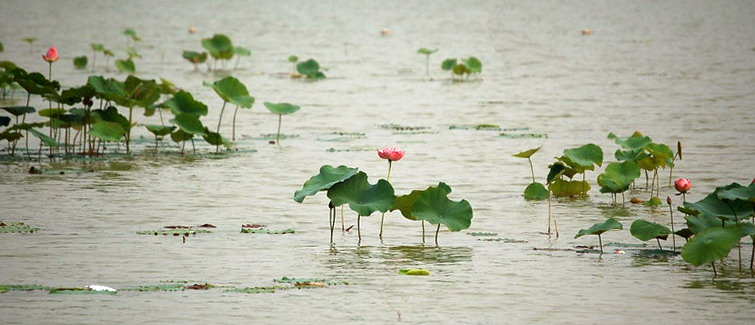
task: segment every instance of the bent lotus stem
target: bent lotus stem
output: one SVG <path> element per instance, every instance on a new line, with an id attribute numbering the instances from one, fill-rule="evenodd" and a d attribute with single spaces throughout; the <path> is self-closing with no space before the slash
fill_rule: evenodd
<path id="1" fill-rule="evenodd" d="M 532 162 L 530 157 L 526 158 L 528 159 L 531 169 L 532 177 L 532 182 L 535 183 L 534 169 L 533 166 Z"/>
<path id="2" fill-rule="evenodd" d="M 220 114 L 216 131 L 216 134 L 217 132 L 219 137 L 220 135 L 220 133 L 219 132 L 222 120 L 223 113 L 226 105 L 227 103 L 225 100 L 222 106 Z M 217 144 L 216 147 L 216 152 L 219 152 L 219 148 L 220 144 Z"/>
<path id="3" fill-rule="evenodd" d="M 673 213 L 673 209 L 671 204 L 669 204 L 670 215 L 671 219 L 671 228 L 672 246 L 674 251 L 676 250 L 675 245 L 675 233 L 674 226 Z"/>
<path id="4" fill-rule="evenodd" d="M 603 247 L 601 234 L 598 234 L 600 249 L 602 255 L 603 253 Z"/>
<path id="5" fill-rule="evenodd" d="M 438 243 L 438 236 L 440 228 L 440 224 L 439 223 L 436 229 L 435 238 L 435 245 L 438 246 L 439 246 Z"/>
<path id="6" fill-rule="evenodd" d="M 660 250 L 663 251 L 663 250 L 662 246 L 660 242 L 660 239 L 656 237 L 657 242 Z"/>

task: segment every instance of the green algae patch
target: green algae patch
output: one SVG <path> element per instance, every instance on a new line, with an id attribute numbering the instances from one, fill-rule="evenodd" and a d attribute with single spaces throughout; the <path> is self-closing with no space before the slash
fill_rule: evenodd
<path id="1" fill-rule="evenodd" d="M 17 222 L 5 224 L 7 223 L 0 222 L 0 233 L 31 233 L 38 232 L 39 228 L 27 225 L 22 222 Z"/>
<path id="2" fill-rule="evenodd" d="M 431 274 L 430 271 L 423 269 L 416 269 L 413 268 L 409 269 L 400 269 L 398 273 L 403 275 L 422 276 L 428 276 Z"/>

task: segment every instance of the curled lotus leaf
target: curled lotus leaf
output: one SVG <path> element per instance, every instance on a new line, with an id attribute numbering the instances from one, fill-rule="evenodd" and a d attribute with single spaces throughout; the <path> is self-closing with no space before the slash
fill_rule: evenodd
<path id="1" fill-rule="evenodd" d="M 236 78 L 231 76 L 229 76 L 212 83 L 205 82 L 204 85 L 213 88 L 213 89 L 223 101 L 232 103 L 243 108 L 251 108 L 254 102 L 254 98 L 251 97 L 245 85 Z"/>
<path id="2" fill-rule="evenodd" d="M 168 126 L 150 124 L 146 124 L 144 125 L 147 129 L 147 130 L 156 136 L 164 136 L 169 134 L 174 131 L 177 127 L 172 125 Z"/>
<path id="3" fill-rule="evenodd" d="M 737 183 L 732 183 L 726 188 L 716 191 L 717 196 L 721 200 L 727 200 L 732 201 L 739 200 L 744 201 L 755 202 L 755 183 L 751 183 L 750 185 L 746 187 L 741 185 Z"/>
<path id="4" fill-rule="evenodd" d="M 347 203 L 353 211 L 357 212 L 359 216 L 368 216 L 376 211 L 383 212 L 387 212 L 393 205 L 395 200 L 394 189 L 388 181 L 381 179 L 374 185 L 368 183 L 367 174 L 363 172 L 357 172 L 355 175 L 342 182 L 336 183 L 329 188 L 327 194 L 334 206 L 339 206 Z"/>
<path id="5" fill-rule="evenodd" d="M 319 174 L 312 177 L 304 183 L 302 188 L 294 193 L 294 200 L 299 203 L 303 202 L 304 198 L 308 196 L 315 195 L 317 192 L 330 189 L 334 185 L 350 178 L 358 172 L 358 168 L 354 168 L 343 166 L 334 167 L 330 165 L 324 165 L 319 169 Z"/>
<path id="6" fill-rule="evenodd" d="M 534 154 L 539 151 L 542 147 L 542 146 L 535 148 L 524 151 L 518 153 L 513 155 L 513 157 L 524 158 L 529 158 Z"/>
<path id="7" fill-rule="evenodd" d="M 201 102 L 202 101 L 195 100 L 191 93 L 181 90 L 174 94 L 173 97 L 157 105 L 159 107 L 169 108 L 174 115 L 189 114 L 199 117 L 200 116 L 206 116 L 208 113 L 208 106 Z"/>
<path id="8" fill-rule="evenodd" d="M 524 192 L 524 196 L 526 200 L 540 200 L 547 199 L 550 193 L 548 189 L 542 184 L 538 182 L 533 182 L 526 187 Z"/>
<path id="9" fill-rule="evenodd" d="M 693 203 L 691 202 L 684 202 L 684 207 L 687 208 L 697 210 L 703 215 L 710 217 L 723 217 L 729 220 L 740 220 L 753 214 L 753 206 L 750 202 L 741 200 L 735 200 L 727 202 L 719 198 L 719 193 L 728 191 L 737 188 L 738 184 L 734 183 L 726 186 L 715 188 L 717 189 L 701 200 Z"/>
<path id="10" fill-rule="evenodd" d="M 211 38 L 206 38 L 201 41 L 202 46 L 216 59 L 228 60 L 232 58 L 234 54 L 234 47 L 229 37 L 223 34 L 216 34 Z"/>
<path id="11" fill-rule="evenodd" d="M 451 231 L 459 231 L 470 227 L 473 216 L 473 209 L 467 200 L 453 201 L 448 198 L 448 193 L 444 187 L 440 186 L 430 188 L 421 193 L 419 197 L 413 205 L 411 214 L 415 219 L 427 221 L 432 224 L 443 224 Z"/>
<path id="12" fill-rule="evenodd" d="M 9 107 L 2 107 L 1 109 L 5 110 L 11 114 L 15 116 L 20 116 L 28 113 L 32 113 L 36 111 L 34 107 L 28 106 L 13 106 Z"/>
<path id="13" fill-rule="evenodd" d="M 605 232 L 612 230 L 619 230 L 623 229 L 623 225 L 620 222 L 613 218 L 609 218 L 604 222 L 595 224 L 589 228 L 585 229 L 580 229 L 574 238 L 578 238 L 585 235 L 599 235 Z"/>
<path id="14" fill-rule="evenodd" d="M 606 138 L 611 139 L 618 145 L 625 149 L 635 150 L 643 148 L 652 142 L 651 138 L 642 135 L 641 133 L 637 132 L 630 136 L 625 138 L 621 138 L 610 132 Z"/>

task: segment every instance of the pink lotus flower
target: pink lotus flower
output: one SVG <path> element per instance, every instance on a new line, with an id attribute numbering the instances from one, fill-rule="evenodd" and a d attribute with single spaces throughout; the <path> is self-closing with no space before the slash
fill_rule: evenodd
<path id="1" fill-rule="evenodd" d="M 689 179 L 685 178 L 680 178 L 675 181 L 674 186 L 676 190 L 683 194 L 688 192 L 691 188 L 691 182 Z"/>
<path id="2" fill-rule="evenodd" d="M 47 52 L 47 54 L 42 56 L 42 58 L 46 61 L 50 63 L 56 62 L 58 59 L 58 52 L 56 46 L 51 46 Z"/>
<path id="3" fill-rule="evenodd" d="M 401 159 L 402 159 L 405 154 L 405 151 L 395 147 L 386 147 L 382 149 L 378 149 L 377 152 L 378 156 L 383 159 L 387 159 L 390 161 L 397 161 Z"/>

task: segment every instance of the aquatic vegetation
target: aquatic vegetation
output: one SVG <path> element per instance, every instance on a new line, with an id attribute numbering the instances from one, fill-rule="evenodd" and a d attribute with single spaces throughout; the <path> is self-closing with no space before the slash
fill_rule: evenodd
<path id="1" fill-rule="evenodd" d="M 29 53 L 32 53 L 33 51 L 33 44 L 37 39 L 38 38 L 26 37 L 21 40 L 29 44 Z"/>
<path id="2" fill-rule="evenodd" d="M 127 48 L 133 48 L 136 46 L 136 42 L 141 41 L 141 39 L 133 29 L 129 28 L 127 28 L 121 33 L 127 37 Z"/>
<path id="3" fill-rule="evenodd" d="M 313 59 L 309 59 L 309 60 L 297 63 L 296 69 L 299 74 L 305 75 L 309 79 L 317 80 L 326 78 L 326 75 L 321 71 L 321 67 L 317 61 Z"/>
<path id="4" fill-rule="evenodd" d="M 650 199 L 660 196 L 660 180 L 658 174 L 658 169 L 668 166 L 673 168 L 676 156 L 681 155 L 681 144 L 679 143 L 679 152 L 675 155 L 667 145 L 653 142 L 650 138 L 637 131 L 630 136 L 625 138 L 621 138 L 612 133 L 608 133 L 608 138 L 612 140 L 622 148 L 615 152 L 615 156 L 618 161 L 633 161 L 637 163 L 639 167 L 645 171 L 647 187 L 650 189 Z M 648 172 L 653 172 L 653 178 L 651 183 L 648 179 Z M 656 201 L 660 204 L 660 198 Z"/>
<path id="5" fill-rule="evenodd" d="M 426 56 L 426 75 L 429 75 L 429 64 L 430 56 L 438 51 L 440 49 L 431 49 L 433 50 L 426 48 L 421 48 L 417 50 L 418 55 L 419 54 L 422 54 Z"/>
<path id="6" fill-rule="evenodd" d="M 78 69 L 85 69 L 88 63 L 88 58 L 85 56 L 78 56 L 80 57 L 75 57 L 73 60 L 74 67 Z"/>
<path id="7" fill-rule="evenodd" d="M 616 195 L 621 192 L 622 196 L 622 206 L 624 203 L 624 192 L 628 190 L 630 186 L 641 174 L 639 166 L 633 161 L 629 160 L 629 161 L 611 163 L 607 165 L 604 172 L 597 177 L 597 183 L 601 186 L 600 191 L 602 193 L 612 193 L 614 204 L 616 201 Z"/>
<path id="8" fill-rule="evenodd" d="M 131 57 L 124 59 L 115 61 L 115 65 L 117 70 L 122 73 L 130 73 L 132 74 L 136 72 L 136 67 Z"/>
<path id="9" fill-rule="evenodd" d="M 524 192 L 524 197 L 528 200 L 540 200 L 548 198 L 550 193 L 548 189 L 546 189 L 544 185 L 538 182 L 536 182 L 535 178 L 533 165 L 531 160 L 531 156 L 538 152 L 543 146 L 531 149 L 514 154 L 513 157 L 521 158 L 525 158 L 528 160 L 531 170 L 532 178 L 532 182 L 526 188 Z"/>
<path id="10" fill-rule="evenodd" d="M 582 196 L 586 196 L 591 187 L 585 180 L 585 172 L 594 170 L 596 165 L 601 167 L 603 160 L 603 152 L 601 148 L 594 144 L 587 144 L 576 148 L 566 149 L 561 157 L 557 157 L 555 163 L 549 166 L 550 170 L 547 178 L 550 190 L 556 197 Z M 572 180 L 576 174 L 582 174 L 582 181 Z M 570 180 L 563 180 L 564 175 Z"/>
<path id="11" fill-rule="evenodd" d="M 299 106 L 287 103 L 278 103 L 264 102 L 265 107 L 271 112 L 278 115 L 278 127 L 276 135 L 276 143 L 279 144 L 282 115 L 292 114 L 298 111 L 300 108 Z"/>
<path id="12" fill-rule="evenodd" d="M 233 70 L 236 70 L 241 57 L 250 57 L 252 52 L 248 49 L 244 47 L 239 46 L 235 46 L 233 50 L 234 54 L 237 58 L 235 65 Z"/>
<path id="13" fill-rule="evenodd" d="M 185 59 L 193 64 L 195 68 L 195 70 L 198 70 L 198 64 L 205 63 L 207 60 L 208 56 L 207 52 L 202 52 L 188 51 L 184 50 L 182 56 Z"/>
<path id="14" fill-rule="evenodd" d="M 245 108 L 252 108 L 255 98 L 250 95 L 245 85 L 236 78 L 231 76 L 229 76 L 212 83 L 204 82 L 204 85 L 212 88 L 223 101 L 223 105 L 219 117 L 216 132 L 206 132 L 205 139 L 209 142 L 216 145 L 216 152 L 219 152 L 219 146 L 222 144 L 227 147 L 231 145 L 227 140 L 220 135 L 220 128 L 222 121 L 223 112 L 227 103 L 231 103 L 237 106 L 236 111 L 238 107 Z M 235 139 L 235 119 L 236 113 L 234 113 L 233 130 L 234 135 L 233 136 Z"/>
<path id="15" fill-rule="evenodd" d="M 667 199 L 666 201 L 669 207 L 671 223 L 671 227 L 672 245 L 674 251 L 676 251 L 676 245 L 675 240 L 676 232 L 674 229 L 673 209 L 672 205 L 673 201 L 671 197 L 667 195 Z"/>
<path id="16" fill-rule="evenodd" d="M 388 181 L 381 179 L 374 185 L 370 184 L 367 180 L 367 174 L 363 172 L 357 172 L 355 175 L 342 182 L 335 184 L 328 189 L 327 195 L 334 207 L 346 204 L 354 211 L 357 212 L 357 227 L 359 239 L 361 242 L 361 217 L 370 215 L 376 211 L 385 213 L 392 207 L 395 200 L 394 190 L 392 186 Z"/>
<path id="17" fill-rule="evenodd" d="M 214 58 L 213 70 L 217 70 L 217 62 L 223 59 L 224 63 L 231 59 L 235 53 L 235 48 L 231 41 L 229 37 L 223 34 L 215 34 L 212 38 L 208 38 L 202 39 L 201 44 L 210 54 Z"/>
<path id="18" fill-rule="evenodd" d="M 290 55 L 287 59 L 288 62 L 292 63 L 293 67 L 292 70 L 291 77 L 293 77 L 296 75 L 298 75 L 297 70 L 297 64 L 299 59 L 298 56 L 292 55 Z"/>
<path id="19" fill-rule="evenodd" d="M 6 224 L 0 220 L 0 233 L 31 233 L 38 232 L 39 228 L 27 225 L 22 222 L 14 222 Z"/>
<path id="20" fill-rule="evenodd" d="M 430 271 L 423 269 L 412 268 L 408 269 L 400 269 L 397 273 L 403 275 L 422 276 L 427 276 L 431 275 Z"/>
<path id="21" fill-rule="evenodd" d="M 585 235 L 597 235 L 599 239 L 600 251 L 602 255 L 603 252 L 603 246 L 602 239 L 601 235 L 606 232 L 612 230 L 619 230 L 623 229 L 623 225 L 620 222 L 613 218 L 609 218 L 604 222 L 595 224 L 591 227 L 587 229 L 580 229 L 574 238 L 578 238 Z"/>
<path id="22" fill-rule="evenodd" d="M 450 58 L 445 60 L 441 63 L 441 69 L 446 71 L 450 71 L 452 80 L 455 80 L 455 76 L 459 76 L 464 77 L 468 80 L 470 75 L 474 74 L 478 74 L 482 72 L 482 62 L 478 58 L 474 57 L 470 57 L 465 59 Z"/>
<path id="23" fill-rule="evenodd" d="M 159 142 L 158 140 L 167 135 L 171 134 L 177 127 L 172 125 L 170 126 L 159 125 L 149 124 L 145 124 L 146 129 L 155 136 L 155 157 L 157 157 L 158 153 Z"/>
<path id="24" fill-rule="evenodd" d="M 253 227 L 249 228 L 245 227 L 242 227 L 241 232 L 242 233 L 263 234 L 294 234 L 295 230 L 288 228 L 289 229 L 277 230 L 270 230 L 264 227 Z"/>
<path id="25" fill-rule="evenodd" d="M 631 235 L 638 239 L 642 241 L 647 241 L 652 239 L 656 239 L 658 244 L 659 249 L 663 250 L 661 245 L 660 240 L 667 240 L 668 236 L 672 234 L 671 230 L 664 226 L 656 223 L 646 221 L 641 219 L 637 219 L 632 223 L 630 227 L 630 231 Z"/>
<path id="26" fill-rule="evenodd" d="M 117 293 L 117 291 L 101 290 L 96 290 L 92 288 L 87 286 L 88 287 L 61 287 L 53 288 L 49 290 L 49 294 L 78 294 L 76 295 L 83 294 L 108 294 L 112 295 Z"/>

